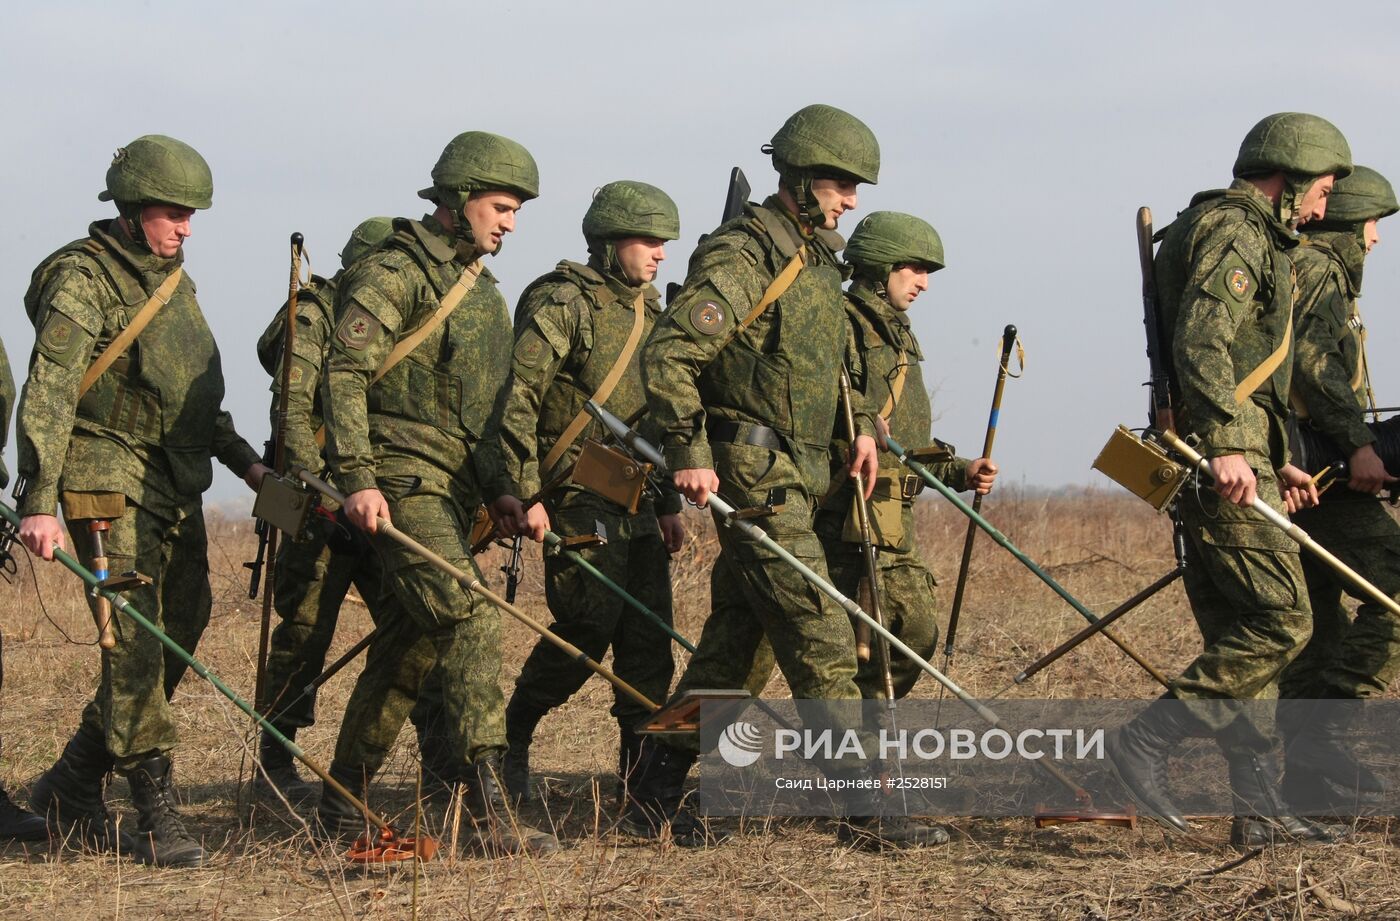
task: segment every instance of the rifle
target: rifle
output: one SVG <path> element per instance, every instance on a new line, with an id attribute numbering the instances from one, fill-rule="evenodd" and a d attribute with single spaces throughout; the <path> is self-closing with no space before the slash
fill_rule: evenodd
<path id="1" fill-rule="evenodd" d="M 294 360 L 294 341 L 298 293 L 300 284 L 304 237 L 300 232 L 293 232 L 290 237 L 290 278 L 281 357 L 281 382 L 272 442 L 274 471 L 279 476 L 286 475 L 286 456 L 285 452 L 286 426 Z M 265 571 L 254 699 L 261 707 L 264 703 L 265 681 L 269 649 L 278 535 L 275 528 L 265 527 L 266 539 L 260 542 L 260 553 L 265 553 Z"/>
<path id="2" fill-rule="evenodd" d="M 267 557 L 268 545 L 271 535 L 275 530 L 264 519 L 255 517 L 255 533 L 258 539 L 257 549 L 254 560 L 242 563 L 244 568 L 250 570 L 248 596 L 250 600 L 257 598 Z M 264 446 L 262 462 L 270 467 L 273 462 L 273 441 L 268 439 Z"/>
<path id="3" fill-rule="evenodd" d="M 1153 223 L 1151 210 L 1145 206 L 1138 208 L 1136 220 L 1138 249 L 1142 281 L 1142 295 L 1147 357 L 1149 361 L 1150 377 L 1148 384 L 1150 391 L 1149 416 L 1150 423 L 1159 430 L 1174 430 L 1174 413 L 1171 403 L 1169 370 L 1163 357 L 1161 320 L 1153 264 Z"/>
<path id="4" fill-rule="evenodd" d="M 726 223 L 742 215 L 751 193 L 751 187 L 740 167 L 734 166 L 731 171 L 721 223 Z"/>

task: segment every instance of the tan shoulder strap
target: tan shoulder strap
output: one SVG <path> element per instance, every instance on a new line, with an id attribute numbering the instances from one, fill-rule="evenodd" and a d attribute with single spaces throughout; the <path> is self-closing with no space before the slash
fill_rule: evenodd
<path id="1" fill-rule="evenodd" d="M 370 384 L 378 382 L 440 326 L 471 290 L 479 278 L 484 266 L 478 258 L 466 267 L 459 278 L 442 299 L 438 308 L 426 321 L 398 342 L 371 378 Z"/>
<path id="2" fill-rule="evenodd" d="M 634 322 L 628 338 L 613 365 L 589 400 L 600 406 L 604 405 L 625 373 L 642 337 L 646 312 L 644 296 L 639 294 L 634 304 Z M 584 408 L 574 417 L 541 463 L 540 468 L 542 473 L 549 471 L 568 450 L 588 423 L 591 415 Z"/>
<path id="3" fill-rule="evenodd" d="M 1271 376 L 1282 364 L 1287 357 L 1292 344 L 1292 323 L 1285 324 L 1285 335 L 1279 346 L 1241 381 L 1234 390 L 1234 397 L 1236 404 L 1242 404 L 1252 396 Z"/>
<path id="4" fill-rule="evenodd" d="M 879 416 L 888 421 L 892 415 L 902 395 L 910 363 L 906 361 L 907 354 L 901 349 L 898 354 L 898 369 L 890 387 L 890 394 L 879 412 Z"/>
<path id="5" fill-rule="evenodd" d="M 87 393 L 99 377 L 121 357 L 164 305 L 168 303 L 183 276 L 183 267 L 178 267 L 166 277 L 131 321 L 89 367 L 80 382 L 78 393 L 79 400 Z"/>
<path id="6" fill-rule="evenodd" d="M 757 303 L 740 321 L 731 334 L 730 339 L 736 337 L 747 329 L 764 311 L 781 297 L 793 283 L 806 264 L 806 248 L 804 244 L 765 290 Z"/>

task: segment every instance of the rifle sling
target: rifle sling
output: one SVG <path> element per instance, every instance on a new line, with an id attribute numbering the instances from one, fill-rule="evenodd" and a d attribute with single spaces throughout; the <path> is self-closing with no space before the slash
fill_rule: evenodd
<path id="1" fill-rule="evenodd" d="M 78 399 L 82 399 L 102 374 L 123 355 L 160 309 L 168 303 L 183 276 L 183 267 L 177 267 L 162 282 L 130 322 L 88 368 L 79 384 Z"/>

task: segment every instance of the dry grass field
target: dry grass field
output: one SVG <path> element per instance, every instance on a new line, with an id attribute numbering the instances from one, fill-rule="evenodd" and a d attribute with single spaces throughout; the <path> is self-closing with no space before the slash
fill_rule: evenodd
<path id="1" fill-rule="evenodd" d="M 615 747 L 610 688 L 598 679 L 543 723 L 531 757 L 549 792 L 528 817 L 557 830 L 565 849 L 550 858 L 494 860 L 446 855 L 422 867 L 356 868 L 311 841 L 303 823 L 285 810 L 248 803 L 249 722 L 207 684 L 190 675 L 175 700 L 184 739 L 175 759 L 182 801 L 211 855 L 203 871 L 153 870 L 107 856 L 12 846 L 0 852 L 0 918 L 25 919 L 525 918 L 1044 918 L 1048 919 L 1400 917 L 1400 874 L 1395 866 L 1397 827 L 1388 819 L 1362 820 L 1352 841 L 1328 848 L 1282 847 L 1248 854 L 1226 845 L 1227 820 L 1207 821 L 1199 839 L 1171 839 L 1150 823 L 1136 831 L 1084 825 L 1036 830 L 1029 820 L 950 820 L 953 842 L 936 849 L 881 856 L 842 848 L 825 820 L 722 823 L 736 834 L 713 848 L 690 851 L 616 834 L 610 790 Z M 0 587 L 6 679 L 0 722 L 5 744 L 0 776 L 18 799 L 57 754 L 96 680 L 99 663 L 78 582 L 57 567 L 20 560 L 14 584 Z M 983 510 L 1007 535 L 1096 611 L 1106 611 L 1170 568 L 1169 524 L 1131 496 L 1097 491 L 1044 497 L 1010 488 L 989 500 Z M 1082 620 L 1012 558 L 983 538 L 975 558 L 953 676 L 978 696 L 998 693 L 1023 665 L 1081 627 Z M 198 655 L 235 688 L 252 693 L 259 606 L 246 598 L 242 561 L 252 556 L 250 521 L 211 516 L 214 616 Z M 1011 694 L 1024 697 L 1148 697 L 1155 693 L 1150 678 L 1099 637 Z M 1119 632 L 1170 675 L 1186 663 L 1200 645 L 1179 586 L 1173 586 L 1120 623 Z M 707 609 L 712 533 L 707 524 L 676 559 L 674 577 L 681 632 L 697 638 Z M 920 539 L 950 595 L 966 520 L 936 497 L 919 506 Z M 413 735 L 406 732 L 377 788 L 375 805 L 404 816 L 416 778 Z M 299 738 L 310 752 L 328 760 L 355 666 L 324 687 L 318 724 Z M 534 637 L 507 620 L 502 681 L 511 684 Z M 334 655 L 369 628 L 363 608 L 348 603 Z M 544 617 L 538 560 L 531 560 L 520 596 L 526 609 Z M 498 550 L 481 561 L 490 581 L 500 583 Z M 114 784 L 113 807 L 131 817 L 123 782 Z M 935 697 L 938 688 L 926 678 L 915 695 Z"/>

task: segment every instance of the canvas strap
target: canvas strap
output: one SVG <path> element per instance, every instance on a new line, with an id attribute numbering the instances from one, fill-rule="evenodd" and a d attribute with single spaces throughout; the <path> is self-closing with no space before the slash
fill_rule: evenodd
<path id="1" fill-rule="evenodd" d="M 78 393 L 79 400 L 87 393 L 99 377 L 125 353 L 162 307 L 169 302 L 183 275 L 183 267 L 178 267 L 165 278 L 131 321 L 89 367 L 80 382 Z"/>

